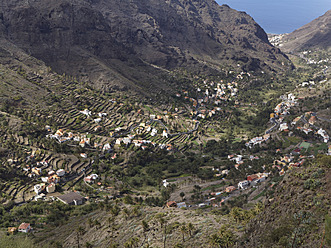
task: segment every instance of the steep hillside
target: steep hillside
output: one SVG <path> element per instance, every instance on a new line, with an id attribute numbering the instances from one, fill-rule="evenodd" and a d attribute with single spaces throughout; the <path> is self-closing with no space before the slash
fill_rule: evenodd
<path id="1" fill-rule="evenodd" d="M 57 72 L 71 74 L 92 82 L 100 88 L 109 89 L 123 88 L 128 87 L 134 89 L 154 89 L 155 85 L 159 88 L 168 84 L 159 80 L 160 74 L 165 73 L 159 67 L 170 70 L 183 67 L 205 72 L 209 70 L 220 70 L 224 65 L 236 67 L 238 63 L 243 70 L 283 70 L 289 63 L 286 57 L 277 49 L 271 46 L 263 29 L 249 16 L 245 13 L 236 11 L 225 5 L 220 6 L 213 0 L 193 1 L 163 1 L 155 0 L 133 1 L 119 1 L 115 0 L 107 1 L 81 1 L 53 0 L 45 2 L 36 0 L 25 2 L 14 0 L 5 0 L 0 6 L 0 31 L 3 37 L 12 42 L 28 53 L 43 61 Z"/>
<path id="2" fill-rule="evenodd" d="M 96 211 L 87 215 L 70 219 L 68 223 L 58 227 L 50 228 L 44 232 L 36 234 L 37 242 L 42 244 L 53 243 L 60 243 L 64 247 L 76 247 L 78 242 L 82 245 L 89 243 L 93 247 L 175 247 L 177 243 L 181 247 L 208 247 L 209 235 L 226 223 L 226 218 L 221 217 L 215 220 L 215 215 L 211 213 L 205 213 L 201 214 L 182 209 L 175 209 L 149 208 L 137 206 L 135 207 L 123 207 L 119 215 L 112 215 L 110 211 Z M 78 234 L 79 240 L 76 239 Z"/>
<path id="3" fill-rule="evenodd" d="M 331 236 L 330 230 L 325 230 L 325 216 L 331 213 L 330 205 L 331 193 L 330 169 L 331 161 L 330 156 L 322 156 L 312 162 L 301 168 L 294 168 L 288 172 L 283 181 L 274 189 L 270 189 L 268 194 L 270 195 L 269 199 L 264 211 L 248 225 L 247 239 L 246 247 L 329 247 L 326 240 Z"/>
<path id="4" fill-rule="evenodd" d="M 325 13 L 325 14 L 321 16 L 309 23 L 289 34 L 284 36 L 282 40 L 283 45 L 281 47 L 282 51 L 287 52 L 292 52 L 306 49 L 321 48 L 327 49 L 331 47 L 331 9 Z"/>

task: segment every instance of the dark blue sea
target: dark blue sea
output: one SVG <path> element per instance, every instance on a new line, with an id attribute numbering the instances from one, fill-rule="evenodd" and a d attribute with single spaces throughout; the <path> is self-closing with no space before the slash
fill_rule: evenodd
<path id="1" fill-rule="evenodd" d="M 225 4 L 229 5 L 232 8 L 240 11 L 244 11 L 253 17 L 256 22 L 268 33 L 280 34 L 285 33 L 289 33 L 308 23 L 331 9 L 331 0 L 216 0 L 220 5 Z"/>

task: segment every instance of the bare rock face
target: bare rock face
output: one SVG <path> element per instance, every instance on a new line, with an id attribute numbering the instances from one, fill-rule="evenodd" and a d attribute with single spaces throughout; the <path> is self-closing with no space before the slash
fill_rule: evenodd
<path id="1" fill-rule="evenodd" d="M 0 6 L 0 32 L 1 36 L 52 67 L 57 72 L 70 74 L 88 79 L 101 87 L 120 86 L 136 87 L 139 81 L 151 79 L 149 75 L 157 73 L 151 65 L 169 69 L 184 67 L 188 69 L 199 68 L 202 64 L 206 68 L 221 64 L 235 65 L 239 62 L 244 70 L 265 70 L 276 71 L 285 69 L 281 65 L 288 62 L 287 57 L 269 43 L 265 32 L 250 16 L 243 12 L 236 11 L 225 5 L 220 6 L 213 0 L 69 0 L 28 0 L 24 1 L 12 0 L 4 0 Z"/>
<path id="2" fill-rule="evenodd" d="M 287 35 L 282 40 L 284 43 L 281 49 L 286 52 L 294 52 L 306 49 L 317 48 L 327 49 L 331 47 L 331 9 L 323 15 L 317 18 L 311 22 L 307 24 Z"/>

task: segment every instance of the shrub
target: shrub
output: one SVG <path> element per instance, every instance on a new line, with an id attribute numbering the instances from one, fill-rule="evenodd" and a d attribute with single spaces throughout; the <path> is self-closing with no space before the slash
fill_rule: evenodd
<path id="1" fill-rule="evenodd" d="M 313 190 L 321 186 L 321 182 L 322 181 L 313 179 L 309 178 L 311 179 L 306 180 L 304 184 L 304 188 L 306 189 Z"/>

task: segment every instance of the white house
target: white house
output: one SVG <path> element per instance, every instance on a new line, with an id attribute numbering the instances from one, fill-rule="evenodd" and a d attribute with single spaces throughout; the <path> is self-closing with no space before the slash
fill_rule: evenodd
<path id="1" fill-rule="evenodd" d="M 110 150 L 111 148 L 110 144 L 108 143 L 106 143 L 103 147 L 103 151 Z"/>
<path id="2" fill-rule="evenodd" d="M 39 184 L 35 185 L 34 186 L 34 190 L 36 194 L 37 194 L 41 193 L 44 189 L 43 185 Z"/>
<path id="3" fill-rule="evenodd" d="M 286 130 L 287 128 L 288 130 L 288 124 L 287 123 L 283 123 L 281 124 L 280 125 L 279 130 L 282 131 Z"/>
<path id="4" fill-rule="evenodd" d="M 157 130 L 154 128 L 153 127 L 151 134 L 151 136 L 155 136 L 157 134 Z"/>
<path id="5" fill-rule="evenodd" d="M 131 143 L 131 139 L 128 137 L 124 137 L 123 139 L 123 143 L 127 145 Z"/>
<path id="6" fill-rule="evenodd" d="M 92 112 L 87 109 L 83 110 L 85 111 L 81 111 L 79 112 L 87 116 L 90 116 Z"/>
<path id="7" fill-rule="evenodd" d="M 52 193 L 55 192 L 56 188 L 56 185 L 53 183 L 49 184 L 46 188 L 46 190 L 48 193 Z"/>
<path id="8" fill-rule="evenodd" d="M 93 122 L 97 123 L 101 122 L 102 119 L 101 118 L 97 118 L 93 120 L 95 121 Z"/>
<path id="9" fill-rule="evenodd" d="M 64 169 L 60 169 L 56 171 L 56 174 L 61 177 L 65 175 L 65 170 Z"/>
<path id="10" fill-rule="evenodd" d="M 166 130 L 163 130 L 162 137 L 164 137 L 168 138 L 168 134 Z"/>
<path id="11" fill-rule="evenodd" d="M 238 189 L 244 189 L 248 187 L 249 185 L 249 181 L 245 180 L 238 183 Z"/>
<path id="12" fill-rule="evenodd" d="M 31 231 L 32 229 L 30 223 L 23 223 L 19 226 L 18 231 L 20 232 L 27 233 Z"/>
<path id="13" fill-rule="evenodd" d="M 166 187 L 169 185 L 169 184 L 165 178 L 163 181 L 163 186 Z"/>

